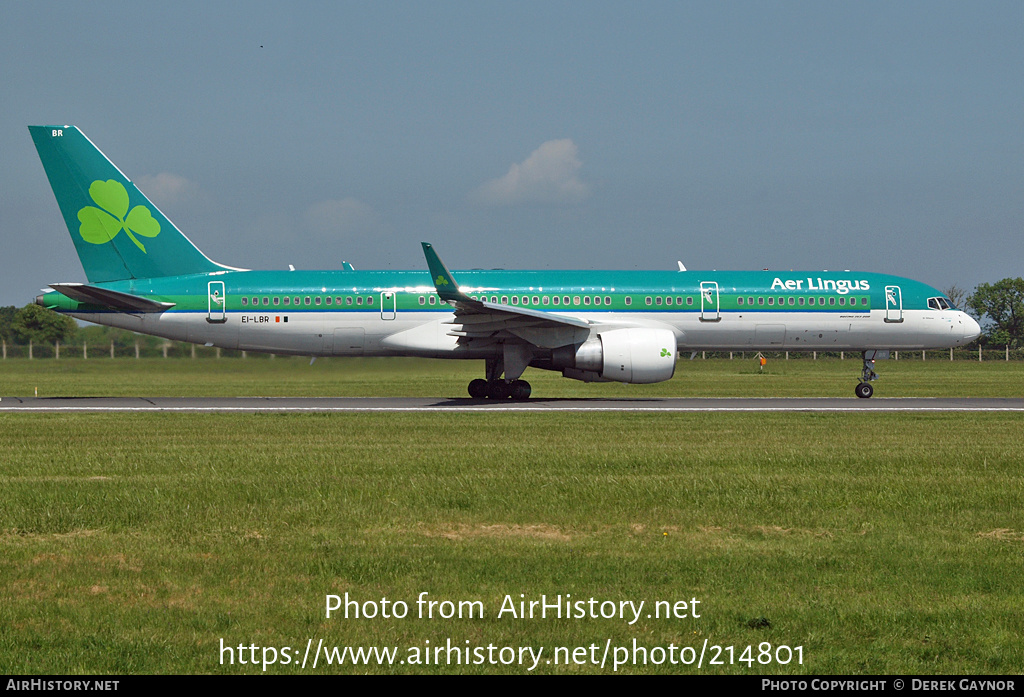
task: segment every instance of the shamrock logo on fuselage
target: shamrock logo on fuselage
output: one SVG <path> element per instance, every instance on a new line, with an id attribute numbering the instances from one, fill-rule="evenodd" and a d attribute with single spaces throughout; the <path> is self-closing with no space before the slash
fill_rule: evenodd
<path id="1" fill-rule="evenodd" d="M 84 240 L 93 244 L 102 244 L 112 241 L 122 229 L 138 248 L 146 253 L 144 245 L 134 235 L 154 237 L 160 233 L 160 226 L 146 206 L 138 205 L 129 211 L 129 196 L 124 186 L 115 180 L 96 180 L 89 187 L 90 198 L 100 207 L 86 206 L 79 210 L 80 234 Z"/>

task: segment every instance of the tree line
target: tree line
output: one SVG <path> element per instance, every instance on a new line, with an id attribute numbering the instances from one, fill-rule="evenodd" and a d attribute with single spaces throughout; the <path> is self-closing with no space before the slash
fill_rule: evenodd
<path id="1" fill-rule="evenodd" d="M 994 284 L 984 283 L 977 286 L 973 294 L 966 298 L 964 309 L 977 319 L 981 324 L 983 332 L 979 340 L 980 345 L 1003 346 L 1018 348 L 1024 346 L 1024 278 L 1004 278 Z"/>
<path id="2" fill-rule="evenodd" d="M 126 330 L 100 326 L 79 327 L 73 318 L 46 309 L 32 303 L 20 308 L 13 306 L 0 306 L 0 339 L 10 344 L 53 344 L 59 341 L 63 344 L 79 343 L 129 345 L 141 340 L 146 343 L 161 344 L 165 341 L 155 337 L 142 337 Z M 1024 278 L 1004 278 L 996 283 L 982 283 L 970 294 L 955 285 L 944 291 L 955 306 L 968 312 L 981 324 L 983 332 L 976 344 L 983 346 L 1019 348 L 1024 347 Z"/>
<path id="3" fill-rule="evenodd" d="M 84 343 L 96 346 L 109 345 L 112 341 L 120 350 L 132 347 L 136 342 L 145 347 L 156 348 L 166 342 L 164 338 L 141 335 L 122 329 L 97 325 L 80 326 L 72 317 L 54 312 L 32 303 L 20 308 L 13 306 L 0 306 L 0 339 L 9 345 L 54 345 L 57 341 L 64 345 L 80 344 Z"/>

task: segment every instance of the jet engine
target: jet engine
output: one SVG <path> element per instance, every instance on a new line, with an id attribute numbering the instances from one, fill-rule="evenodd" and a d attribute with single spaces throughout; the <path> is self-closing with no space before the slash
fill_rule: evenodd
<path id="1" fill-rule="evenodd" d="M 552 353 L 552 367 L 562 370 L 563 376 L 586 381 L 614 381 L 637 384 L 655 383 L 667 380 L 673 376 L 676 363 L 676 339 L 672 331 L 667 329 L 639 328 L 623 328 L 598 333 L 581 344 L 555 348 Z"/>

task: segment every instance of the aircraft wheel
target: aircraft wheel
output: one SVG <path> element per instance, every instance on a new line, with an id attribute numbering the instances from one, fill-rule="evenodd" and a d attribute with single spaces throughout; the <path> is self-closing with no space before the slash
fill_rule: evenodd
<path id="1" fill-rule="evenodd" d="M 871 397 L 873 393 L 873 389 L 870 383 L 863 382 L 856 385 L 855 392 L 857 397 L 866 399 Z"/>
<path id="2" fill-rule="evenodd" d="M 488 395 L 490 399 L 499 400 L 508 399 L 511 395 L 511 386 L 502 379 L 498 379 L 489 383 L 488 388 Z"/>
<path id="3" fill-rule="evenodd" d="M 518 401 L 523 401 L 529 398 L 532 390 L 530 384 L 524 380 L 515 380 L 511 387 L 511 399 Z"/>
<path id="4" fill-rule="evenodd" d="M 473 399 L 485 399 L 488 395 L 488 384 L 486 380 L 482 379 L 474 379 L 469 383 L 468 392 Z"/>

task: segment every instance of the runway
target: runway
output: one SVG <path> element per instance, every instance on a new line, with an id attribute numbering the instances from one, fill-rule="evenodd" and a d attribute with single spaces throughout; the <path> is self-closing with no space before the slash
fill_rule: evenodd
<path id="1" fill-rule="evenodd" d="M 81 412 L 428 412 L 575 412 L 592 411 L 635 412 L 1024 412 L 1024 399 L 924 398 L 714 398 L 689 399 L 671 398 L 649 399 L 532 399 L 523 402 L 479 400 L 467 398 L 392 398 L 270 397 L 185 397 L 119 397 L 47 398 L 1 397 L 0 413 Z"/>

